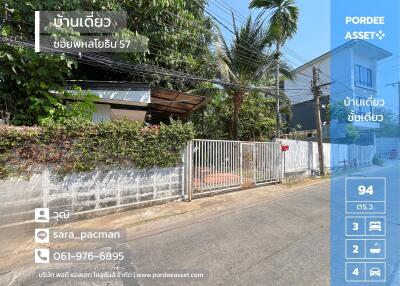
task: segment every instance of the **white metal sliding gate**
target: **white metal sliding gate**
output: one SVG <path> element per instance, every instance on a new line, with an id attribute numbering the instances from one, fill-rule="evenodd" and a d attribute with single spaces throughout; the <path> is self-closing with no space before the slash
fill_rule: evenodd
<path id="1" fill-rule="evenodd" d="M 263 184 L 279 182 L 282 178 L 281 160 L 282 156 L 279 143 L 271 142 L 248 142 L 234 141 L 212 140 L 201 140 L 197 139 L 190 142 L 187 149 L 186 164 L 186 182 L 187 194 L 189 198 L 208 193 L 250 187 Z"/>

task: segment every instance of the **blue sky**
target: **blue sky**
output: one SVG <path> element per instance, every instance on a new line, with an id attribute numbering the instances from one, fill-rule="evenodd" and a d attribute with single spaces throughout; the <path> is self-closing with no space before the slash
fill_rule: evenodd
<path id="1" fill-rule="evenodd" d="M 298 31 L 295 37 L 291 40 L 287 42 L 286 47 L 305 60 L 308 61 L 330 50 L 330 0 L 298 0 L 297 2 L 300 12 L 300 17 L 298 27 Z M 255 16 L 258 12 L 255 10 L 249 11 L 248 6 L 249 0 L 209 0 L 209 9 L 219 16 L 218 18 L 227 26 L 232 25 L 231 17 L 228 13 L 229 9 L 228 6 L 235 9 L 234 13 L 246 17 L 251 13 Z M 297 59 L 288 53 L 286 53 L 286 57 L 290 60 L 292 66 L 299 66 L 305 62 Z M 231 33 L 223 29 L 224 34 L 229 40 L 231 37 Z"/>
<path id="2" fill-rule="evenodd" d="M 289 48 L 289 52 L 285 51 L 285 57 L 291 66 L 295 68 L 331 50 L 331 0 L 297 0 L 297 5 L 299 8 L 300 14 L 298 26 L 298 31 L 294 38 L 290 40 L 286 43 L 286 47 Z M 234 13 L 240 17 L 245 18 L 251 13 L 256 16 L 260 11 L 248 9 L 249 0 L 209 0 L 209 10 L 216 14 L 218 19 L 228 26 L 232 28 L 232 19 L 230 11 L 233 7 Z M 385 85 L 399 80 L 399 71 L 392 69 L 379 76 L 381 94 L 392 99 L 391 104 L 395 103 L 397 96 L 397 87 L 387 86 Z M 370 14 L 374 14 L 376 6 L 373 4 L 375 0 L 360 0 L 363 4 L 355 4 L 347 6 L 347 2 L 344 0 L 335 2 L 334 4 L 346 3 L 346 13 L 352 13 L 356 15 L 365 10 Z M 398 66 L 398 61 L 400 61 L 400 55 L 396 58 L 392 57 L 389 61 L 381 63 L 381 68 L 393 66 Z M 222 32 L 227 39 L 232 39 L 232 34 L 222 27 Z M 334 33 L 337 33 L 343 23 L 339 21 L 336 26 L 332 27 Z M 388 25 L 397 31 L 398 24 Z M 396 56 L 398 52 L 398 48 L 394 47 L 395 53 Z M 340 43 L 332 43 L 336 48 Z M 352 6 L 355 10 L 349 11 Z M 296 56 L 291 55 L 292 50 Z M 392 31 L 392 34 L 397 34 L 397 32 Z M 386 7 L 389 5 L 381 5 Z M 383 14 L 391 14 L 387 12 Z M 338 17 L 338 21 L 342 18 Z M 298 56 L 302 58 L 298 60 Z"/>

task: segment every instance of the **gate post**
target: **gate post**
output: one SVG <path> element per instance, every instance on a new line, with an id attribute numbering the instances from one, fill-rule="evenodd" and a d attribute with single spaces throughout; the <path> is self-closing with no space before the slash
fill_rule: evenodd
<path id="1" fill-rule="evenodd" d="M 242 149 L 243 143 L 241 142 L 239 142 L 239 161 L 240 165 L 239 163 L 240 169 L 240 186 L 243 186 L 243 147 Z"/>
<path id="2" fill-rule="evenodd" d="M 252 161 L 253 169 L 252 167 L 253 171 L 253 180 L 254 184 L 256 184 L 257 178 L 257 167 L 256 162 L 257 158 L 256 149 L 256 143 L 253 143 L 252 146 Z"/>
<path id="3" fill-rule="evenodd" d="M 283 145 L 279 145 L 279 150 L 281 154 L 280 166 L 281 168 L 281 182 L 282 184 L 284 180 L 285 170 L 286 172 L 285 168 L 286 160 L 285 156 L 285 152 L 282 151 L 281 146 Z"/>
<path id="4" fill-rule="evenodd" d="M 193 175 L 192 177 L 193 163 L 193 140 L 190 140 L 187 145 L 185 152 L 184 171 L 184 192 L 189 203 L 192 199 L 193 188 L 192 187 Z"/>

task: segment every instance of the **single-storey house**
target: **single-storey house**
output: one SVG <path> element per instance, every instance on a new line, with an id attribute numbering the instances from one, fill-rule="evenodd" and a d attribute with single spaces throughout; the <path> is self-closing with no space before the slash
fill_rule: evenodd
<path id="1" fill-rule="evenodd" d="M 150 84 L 133 82 L 99 81 L 93 81 L 71 80 L 66 88 L 67 92 L 76 93 L 74 86 L 81 87 L 83 95 L 90 92 L 98 97 L 95 101 L 96 110 L 93 116 L 93 121 L 96 122 L 108 120 L 115 120 L 125 118 L 132 121 L 145 121 L 149 123 L 156 124 L 163 122 L 168 123 L 170 118 L 185 120 L 191 112 L 195 111 L 202 107 L 207 103 L 208 99 L 205 97 L 168 89 L 150 86 Z M 72 99 L 64 97 L 66 104 Z"/>

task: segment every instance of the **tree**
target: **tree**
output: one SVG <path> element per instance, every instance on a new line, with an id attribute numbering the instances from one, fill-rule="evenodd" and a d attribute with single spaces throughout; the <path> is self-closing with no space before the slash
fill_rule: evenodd
<path id="1" fill-rule="evenodd" d="M 231 135 L 232 139 L 239 139 L 239 126 L 240 110 L 246 97 L 252 93 L 245 87 L 254 86 L 258 86 L 268 84 L 272 78 L 271 74 L 274 61 L 273 55 L 268 51 L 271 44 L 266 30 L 260 17 L 258 17 L 253 21 L 250 15 L 246 22 L 242 27 L 238 27 L 234 16 L 233 15 L 234 31 L 234 38 L 232 43 L 229 47 L 220 31 L 218 31 L 217 54 L 218 68 L 220 76 L 226 83 L 230 83 L 236 85 L 236 87 L 229 86 L 225 86 L 225 90 L 232 100 L 233 104 L 233 112 L 231 122 Z M 284 64 L 281 69 L 288 77 L 290 74 L 287 70 Z"/>
<path id="2" fill-rule="evenodd" d="M 134 63 L 149 64 L 172 70 L 195 75 L 205 78 L 215 78 L 216 74 L 215 63 L 215 59 L 209 47 L 214 39 L 212 29 L 213 23 L 209 18 L 204 15 L 205 0 L 159 0 L 155 1 L 121 1 L 121 10 L 129 11 L 128 16 L 128 27 L 129 29 L 149 38 L 149 52 L 143 55 L 137 54 L 117 54 L 113 56 Z M 172 78 L 167 78 L 155 75 L 147 76 L 136 75 L 130 75 L 132 80 L 145 81 L 157 86 L 186 91 L 192 89 L 199 88 L 199 84 L 195 82 L 182 81 Z M 114 73 L 113 78 L 122 76 Z"/>
<path id="3" fill-rule="evenodd" d="M 239 139 L 247 141 L 263 141 L 271 138 L 275 130 L 275 98 L 267 98 L 262 92 L 255 92 L 244 98 L 239 117 Z M 233 109 L 233 101 L 231 96 L 229 96 L 225 90 L 222 89 L 209 95 L 210 99 L 205 109 L 192 115 L 191 120 L 195 125 L 197 134 L 202 138 L 211 139 L 219 139 L 226 140 L 231 138 L 232 131 L 231 124 Z"/>
<path id="4" fill-rule="evenodd" d="M 385 108 L 377 108 L 374 110 L 374 114 L 381 115 L 385 118 L 382 122 L 379 122 L 379 127 L 376 131 L 376 135 L 380 137 L 398 137 L 400 136 L 400 132 L 398 119 L 398 115 L 393 112 L 392 110 Z"/>
<path id="5" fill-rule="evenodd" d="M 345 133 L 346 139 L 347 139 L 352 143 L 350 144 L 355 144 L 355 141 L 360 138 L 360 133 L 358 129 L 352 124 L 346 124 L 345 129 Z"/>
<path id="6" fill-rule="evenodd" d="M 65 82 L 65 79 L 71 71 L 74 63 L 63 56 L 43 55 L 39 55 L 30 49 L 16 47 L 16 48 L 4 45 L 0 47 L 0 77 L 2 81 L 0 85 L 0 108 L 3 112 L 11 115 L 11 123 L 18 125 L 33 125 L 38 123 L 43 119 L 50 116 L 63 108 L 60 100 L 56 97 L 54 92 L 61 93 Z"/>
<path id="7" fill-rule="evenodd" d="M 280 138 L 280 106 L 279 102 L 280 86 L 280 50 L 286 41 L 288 39 L 292 38 L 297 31 L 297 26 L 299 11 L 294 0 L 251 0 L 249 7 L 252 8 L 261 8 L 272 11 L 269 20 L 269 27 L 268 32 L 270 39 L 275 42 L 276 50 L 276 69 L 275 84 L 277 100 L 276 110 L 277 118 L 277 137 Z"/>
<path id="8" fill-rule="evenodd" d="M 32 40 L 34 33 L 34 11 L 73 11 L 77 10 L 88 11 L 108 10 L 113 11 L 128 11 L 127 27 L 129 31 L 136 32 L 149 38 L 150 42 L 148 53 L 119 53 L 111 55 L 118 60 L 125 61 L 130 64 L 151 64 L 159 67 L 197 75 L 206 78 L 214 78 L 216 73 L 214 57 L 209 48 L 212 38 L 212 21 L 205 16 L 202 8 L 205 4 L 204 0 L 191 1 L 187 0 L 129 1 L 109 0 L 99 0 L 95 1 L 79 0 L 49 0 L 45 1 L 37 0 L 5 0 L 6 5 L 0 5 L 0 16 L 6 15 L 7 21 L 0 23 L 0 37 L 17 36 L 26 40 Z M 107 69 L 96 68 L 96 72 L 93 72 L 93 67 L 62 55 L 38 54 L 27 48 L 13 47 L 0 43 L 0 111 L 7 109 L 7 113 L 11 113 L 11 123 L 19 125 L 33 125 L 54 113 L 57 109 L 62 108 L 61 101 L 55 97 L 51 91 L 62 91 L 66 79 L 144 81 L 157 86 L 186 90 L 199 87 L 196 82 L 180 81 L 170 77 L 165 77 L 137 72 L 120 73 Z"/>
<path id="9" fill-rule="evenodd" d="M 273 133 L 275 129 L 276 120 L 274 114 L 275 100 L 272 98 L 267 98 L 261 93 L 257 93 L 252 95 L 245 98 L 240 115 L 239 128 L 240 132 L 241 140 L 252 141 L 266 141 L 272 138 Z"/>

